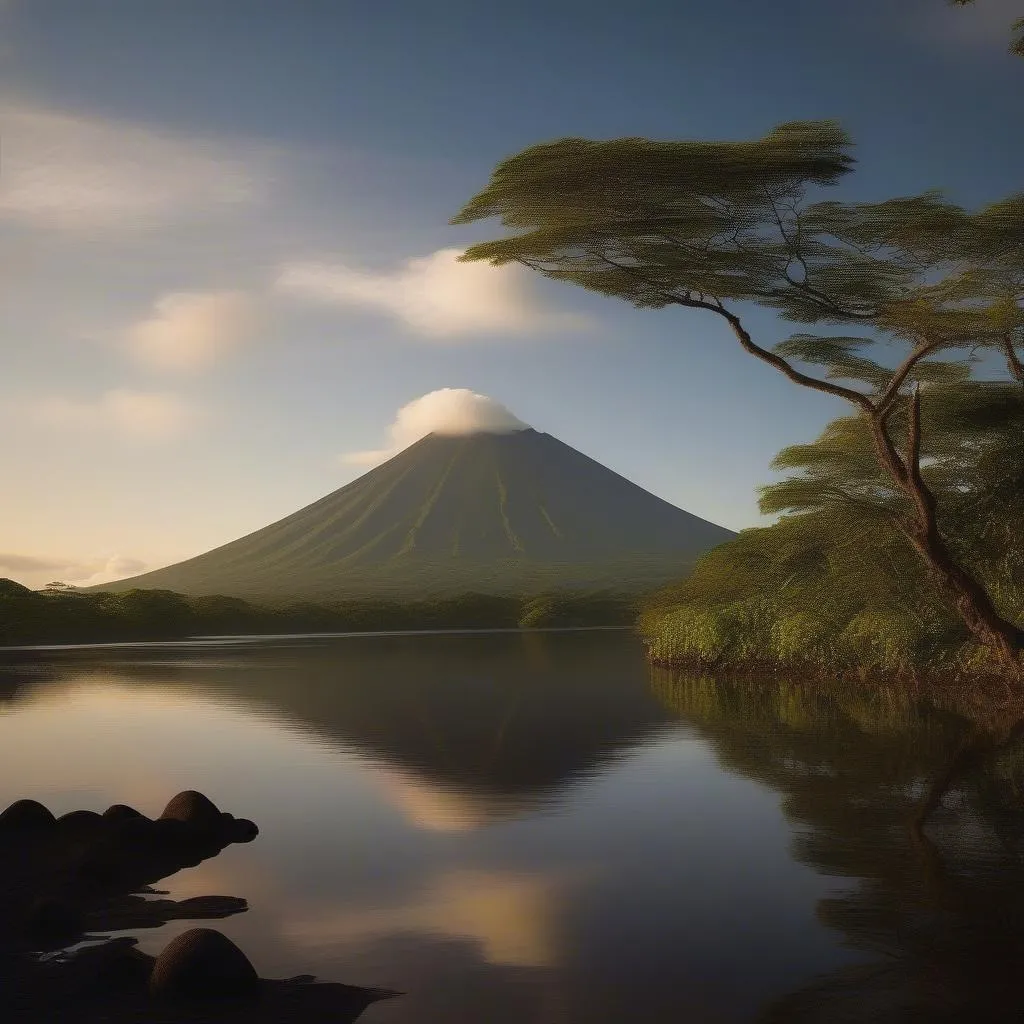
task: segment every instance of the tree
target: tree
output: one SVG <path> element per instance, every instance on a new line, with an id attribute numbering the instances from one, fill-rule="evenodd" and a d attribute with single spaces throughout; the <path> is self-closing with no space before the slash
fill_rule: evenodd
<path id="1" fill-rule="evenodd" d="M 496 216 L 517 234 L 471 246 L 461 258 L 501 264 L 517 262 L 546 276 L 652 309 L 676 306 L 708 312 L 724 320 L 743 349 L 802 386 L 843 399 L 855 407 L 871 438 L 875 460 L 905 504 L 898 526 L 974 636 L 1012 670 L 1019 670 L 1024 631 L 999 614 L 989 593 L 957 560 L 940 527 L 938 505 L 921 472 L 922 435 L 920 385 L 935 381 L 935 357 L 967 346 L 999 352 L 1011 370 L 1021 367 L 1018 352 L 1024 338 L 1024 194 L 970 215 L 935 192 L 876 203 L 806 202 L 809 189 L 834 186 L 852 170 L 851 140 L 834 121 L 781 124 L 759 141 L 738 142 L 563 139 L 534 146 L 498 164 L 489 183 L 451 222 L 461 225 Z M 792 322 L 865 332 L 854 335 L 797 334 L 770 350 L 756 343 L 738 311 L 745 302 L 773 309 Z M 867 351 L 905 349 L 893 370 L 866 356 Z M 800 363 L 827 367 L 823 377 L 799 369 Z M 900 435 L 894 425 L 898 409 L 906 420 Z"/>
<path id="2" fill-rule="evenodd" d="M 1010 52 L 1018 56 L 1024 56 L 1024 16 L 1014 21 L 1011 27 L 1011 31 L 1015 33 L 1015 37 L 1011 43 L 1010 48 Z M 949 0 L 955 6 L 969 6 L 974 4 L 976 0 Z"/>
<path id="3" fill-rule="evenodd" d="M 65 594 L 75 592 L 77 588 L 72 585 L 62 581 L 52 581 L 42 589 L 41 593 L 56 594 Z"/>
<path id="4" fill-rule="evenodd" d="M 934 386 L 922 392 L 923 422 L 922 475 L 937 500 L 941 528 L 955 554 L 985 585 L 1003 614 L 1015 622 L 1024 621 L 1024 549 L 1019 542 L 1020 524 L 1024 516 L 1024 407 L 1017 384 L 963 380 Z M 885 477 L 873 456 L 871 438 L 861 417 L 855 416 L 834 420 L 814 443 L 787 447 L 774 460 L 774 468 L 793 471 L 785 480 L 761 489 L 761 511 L 801 516 L 815 513 L 848 525 L 855 514 L 877 539 L 880 530 L 891 533 L 907 513 L 905 498 Z"/>

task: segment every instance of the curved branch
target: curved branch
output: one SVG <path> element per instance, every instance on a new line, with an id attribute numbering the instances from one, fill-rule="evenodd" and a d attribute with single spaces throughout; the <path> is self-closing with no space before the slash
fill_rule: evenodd
<path id="1" fill-rule="evenodd" d="M 921 359 L 930 354 L 938 347 L 939 342 L 930 342 L 919 346 L 909 354 L 896 370 L 892 379 L 880 398 L 876 408 L 879 415 L 886 416 L 889 412 L 899 392 L 900 388 L 916 365 Z"/>

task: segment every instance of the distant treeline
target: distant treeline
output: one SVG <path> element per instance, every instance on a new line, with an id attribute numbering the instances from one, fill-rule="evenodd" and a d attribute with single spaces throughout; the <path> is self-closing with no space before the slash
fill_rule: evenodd
<path id="1" fill-rule="evenodd" d="M 205 635 L 224 635 L 462 628 L 524 628 L 633 625 L 636 614 L 635 597 L 612 595 L 547 594 L 524 597 L 470 594 L 412 602 L 370 599 L 324 604 L 301 603 L 278 607 L 259 606 L 228 596 L 187 597 L 167 590 L 133 590 L 121 593 L 95 592 L 83 593 L 70 588 L 33 591 L 10 580 L 0 578 L 0 645 L 166 640 Z"/>

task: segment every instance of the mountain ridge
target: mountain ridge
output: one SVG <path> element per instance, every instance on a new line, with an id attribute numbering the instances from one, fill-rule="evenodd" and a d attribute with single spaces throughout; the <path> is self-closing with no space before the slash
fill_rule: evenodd
<path id="1" fill-rule="evenodd" d="M 633 589 L 674 578 L 707 549 L 733 537 L 734 533 L 673 506 L 549 434 L 530 429 L 462 435 L 429 434 L 351 482 L 270 525 L 180 563 L 91 589 L 121 591 L 137 587 L 168 589 L 195 595 L 216 593 L 259 599 L 382 596 L 416 597 L 471 590 L 487 593 L 550 589 Z"/>

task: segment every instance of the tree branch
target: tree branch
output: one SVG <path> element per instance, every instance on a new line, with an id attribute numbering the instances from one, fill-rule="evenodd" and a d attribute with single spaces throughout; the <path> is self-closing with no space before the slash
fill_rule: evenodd
<path id="1" fill-rule="evenodd" d="M 938 346 L 938 342 L 932 342 L 921 345 L 908 355 L 904 361 L 896 370 L 888 386 L 881 396 L 876 407 L 877 413 L 883 417 L 887 415 L 899 392 L 900 388 L 912 370 L 920 360 L 935 350 Z"/>
<path id="2" fill-rule="evenodd" d="M 844 399 L 869 413 L 874 413 L 874 407 L 869 398 L 856 390 L 817 379 L 798 371 L 788 362 L 774 353 L 762 348 L 754 343 L 750 335 L 743 327 L 740 318 L 719 304 L 692 300 L 678 302 L 689 307 L 707 309 L 720 315 L 727 321 L 743 348 L 748 352 L 777 369 L 794 382 L 818 391 Z"/>
<path id="3" fill-rule="evenodd" d="M 690 291 L 681 295 L 668 291 L 655 284 L 636 268 L 628 267 L 602 255 L 601 260 L 615 269 L 635 277 L 668 303 L 686 307 L 708 310 L 722 317 L 727 321 L 743 348 L 751 354 L 779 370 L 796 383 L 848 401 L 870 413 L 874 413 L 874 407 L 868 398 L 860 392 L 811 377 L 798 371 L 784 359 L 754 343 L 750 335 L 743 327 L 740 318 L 728 310 L 718 298 L 708 299 L 694 298 Z"/>
<path id="4" fill-rule="evenodd" d="M 911 396 L 908 420 L 907 457 L 906 464 L 909 478 L 916 491 L 922 491 L 926 490 L 920 467 L 921 439 L 921 416 L 920 385 L 915 385 Z"/>

